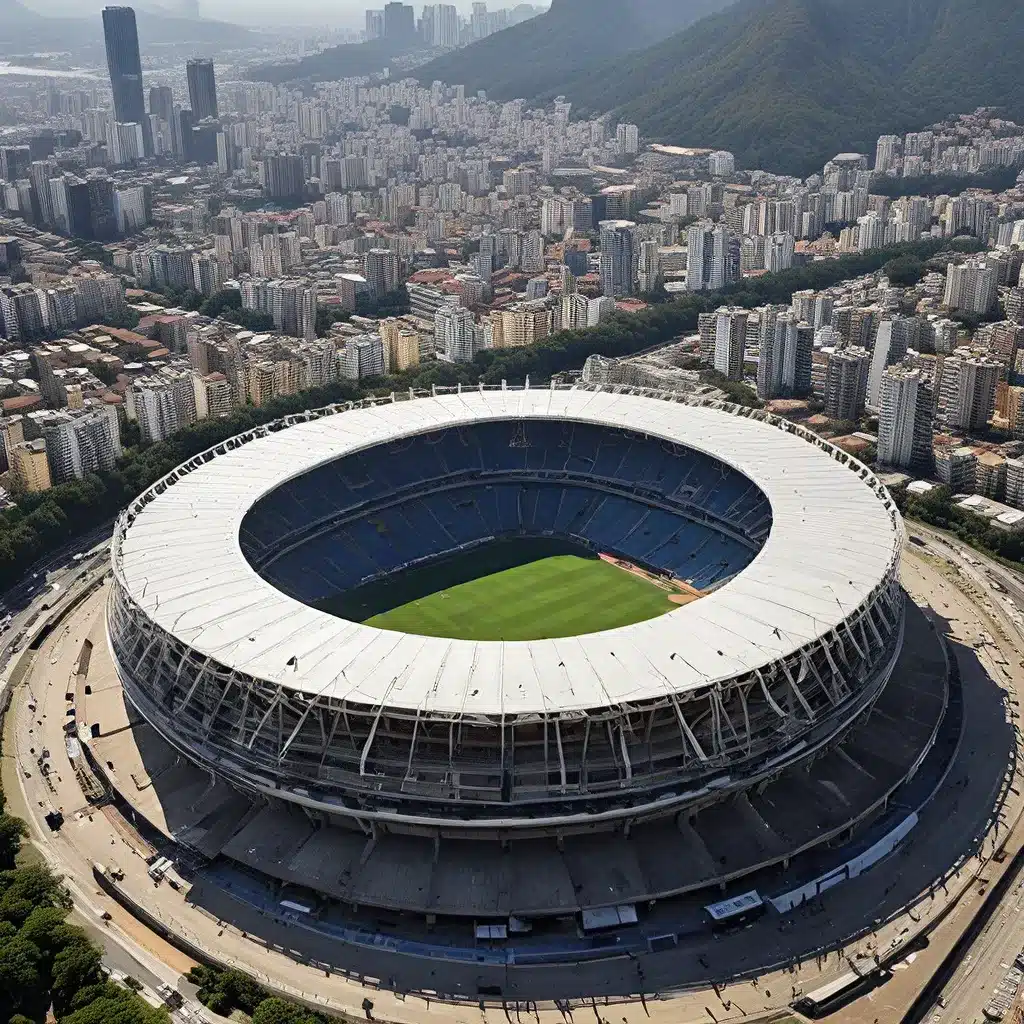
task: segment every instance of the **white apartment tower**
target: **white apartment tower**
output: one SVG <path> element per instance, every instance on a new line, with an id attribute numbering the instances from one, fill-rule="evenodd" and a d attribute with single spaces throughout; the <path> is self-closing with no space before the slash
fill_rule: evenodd
<path id="1" fill-rule="evenodd" d="M 477 350 L 477 330 L 472 312 L 464 307 L 447 305 L 440 307 L 434 315 L 435 333 L 435 344 L 439 353 L 446 360 L 452 362 L 471 362 Z"/>
<path id="2" fill-rule="evenodd" d="M 977 257 L 959 265 L 949 264 L 947 268 L 946 286 L 943 299 L 943 303 L 946 307 L 979 314 L 986 314 L 995 307 L 998 290 L 998 268 L 983 257 Z"/>
<path id="3" fill-rule="evenodd" d="M 105 406 L 95 410 L 65 411 L 54 414 L 43 427 L 46 449 L 53 479 L 58 483 L 81 478 L 88 473 L 114 469 L 122 453 L 117 410 L 114 406 Z"/>
<path id="4" fill-rule="evenodd" d="M 139 378 L 132 382 L 126 396 L 129 415 L 137 419 L 143 440 L 151 443 L 164 440 L 181 428 L 196 421 L 197 417 L 195 390 L 191 373 L 181 373 L 171 377 L 151 377 Z"/>
<path id="5" fill-rule="evenodd" d="M 729 232 L 725 227 L 706 221 L 689 227 L 687 238 L 687 290 L 692 291 L 713 290 L 723 288 L 730 278 Z"/>
<path id="6" fill-rule="evenodd" d="M 993 413 L 997 383 L 1001 380 L 1004 368 L 1002 363 L 981 353 L 963 350 L 943 359 L 938 398 L 939 417 L 949 426 L 969 433 L 984 428 Z"/>
<path id="7" fill-rule="evenodd" d="M 874 410 L 879 409 L 881 383 L 885 370 L 903 360 L 908 350 L 909 330 L 909 321 L 902 317 L 884 319 L 878 326 L 869 372 L 866 403 L 868 407 Z"/>
<path id="8" fill-rule="evenodd" d="M 802 395 L 810 393 L 814 331 L 809 324 L 802 322 L 791 312 L 784 312 L 772 317 L 763 317 L 757 378 L 757 394 L 763 400 Z"/>
<path id="9" fill-rule="evenodd" d="M 742 380 L 748 315 L 747 309 L 722 309 L 716 313 L 715 345 L 712 365 L 714 369 L 732 380 Z"/>
<path id="10" fill-rule="evenodd" d="M 935 404 L 933 381 L 923 369 L 904 364 L 887 367 L 881 378 L 879 396 L 878 461 L 884 465 L 925 473 L 930 472 L 933 463 L 932 444 Z"/>
<path id="11" fill-rule="evenodd" d="M 601 284 L 603 295 L 616 298 L 632 295 L 635 273 L 635 222 L 623 220 L 610 220 L 600 222 L 600 252 Z"/>

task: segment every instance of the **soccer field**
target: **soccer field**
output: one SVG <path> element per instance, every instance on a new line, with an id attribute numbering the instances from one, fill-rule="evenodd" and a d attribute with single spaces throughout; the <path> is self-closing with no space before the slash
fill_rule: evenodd
<path id="1" fill-rule="evenodd" d="M 409 633 L 469 640 L 525 641 L 576 635 L 619 627 L 663 614 L 673 609 L 668 593 L 648 581 L 598 559 L 570 554 L 562 554 L 535 560 L 448 587 L 410 601 L 366 619 L 367 625 Z"/>

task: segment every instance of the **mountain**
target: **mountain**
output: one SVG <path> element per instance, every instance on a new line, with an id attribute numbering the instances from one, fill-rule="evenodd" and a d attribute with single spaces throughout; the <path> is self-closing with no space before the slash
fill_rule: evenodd
<path id="1" fill-rule="evenodd" d="M 562 92 L 583 112 L 613 111 L 622 119 L 638 123 L 646 136 L 672 144 L 730 149 L 742 165 L 806 175 L 839 151 L 871 151 L 878 134 L 906 131 L 984 105 L 1000 106 L 1009 117 L 1024 118 L 1024 76 L 1020 75 L 1019 50 L 1024 38 L 1024 5 L 1015 0 L 742 0 L 737 4 L 645 50 L 564 76 L 527 95 L 540 100 Z"/>
<path id="2" fill-rule="evenodd" d="M 0 27 L 6 31 L 10 29 L 19 29 L 24 26 L 32 26 L 45 21 L 46 19 L 27 8 L 16 0 L 0 0 Z"/>
<path id="3" fill-rule="evenodd" d="M 247 77 L 251 80 L 276 84 L 299 80 L 322 81 L 334 81 L 342 78 L 375 74 L 383 70 L 395 56 L 420 48 L 420 44 L 400 44 L 381 38 L 358 44 L 347 44 L 329 48 L 297 61 L 261 65 L 250 70 Z"/>
<path id="4" fill-rule="evenodd" d="M 463 84 L 471 91 L 486 89 L 489 98 L 504 100 L 559 92 L 559 84 L 578 70 L 592 66 L 597 74 L 629 51 L 641 49 L 727 5 L 732 0 L 553 0 L 550 9 L 541 15 L 438 58 L 416 69 L 415 75 L 425 85 L 437 79 L 448 84 Z"/>

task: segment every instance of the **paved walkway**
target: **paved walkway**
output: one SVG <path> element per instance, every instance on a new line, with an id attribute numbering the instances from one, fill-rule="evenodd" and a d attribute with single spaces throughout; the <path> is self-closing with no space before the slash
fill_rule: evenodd
<path id="1" fill-rule="evenodd" d="M 160 978 L 187 969 L 191 962 L 143 927 L 99 891 L 91 877 L 92 863 L 115 864 L 125 871 L 124 889 L 170 927 L 223 962 L 236 964 L 278 990 L 321 1006 L 362 1016 L 361 1003 L 368 994 L 374 1004 L 374 1016 L 402 1024 L 421 1024 L 426 1015 L 455 1022 L 507 1020 L 503 1010 L 396 995 L 334 974 L 326 975 L 277 951 L 262 949 L 236 927 L 223 926 L 202 914 L 166 885 L 155 886 L 145 873 L 144 850 L 127 829 L 114 829 L 104 812 L 84 812 L 85 801 L 64 746 L 65 697 L 85 638 L 101 630 L 104 590 L 87 600 L 62 629 L 46 640 L 37 655 L 27 684 L 39 705 L 33 716 L 22 692 L 9 718 L 4 777 L 9 794 L 23 786 L 26 812 L 36 841 L 95 914 L 110 912 L 111 926 L 154 958 Z M 830 892 L 822 909 L 808 910 L 798 926 L 820 934 L 849 931 L 905 894 L 892 891 L 949 863 L 945 852 L 963 839 L 965 828 L 984 828 L 985 802 L 963 800 L 951 813 L 941 801 L 890 863 Z M 726 988 L 687 993 L 675 999 L 637 1001 L 593 1009 L 597 1017 L 615 1024 L 639 1024 L 652 1018 L 674 1024 L 755 1019 L 758 1014 L 785 1006 L 796 995 L 847 969 L 847 961 L 836 953 L 822 959 Z M 991 677 L 1014 686 L 1022 655 L 1009 622 L 979 607 L 927 560 L 912 553 L 907 560 L 906 583 L 911 592 L 949 620 L 957 638 L 965 684 L 991 688 Z M 962 891 L 968 893 L 934 936 L 931 945 L 888 983 L 837 1019 L 861 1022 L 866 1007 L 884 1008 L 879 1019 L 889 1023 L 898 1007 L 907 1005 L 929 974 L 930 966 L 969 920 L 977 890 L 972 881 L 985 862 L 973 857 L 911 917 L 899 918 L 844 953 L 874 953 L 900 943 Z M 756 927 L 730 940 L 707 944 L 704 954 L 715 962 L 763 962 L 765 936 L 784 947 L 785 935 Z M 438 990 L 475 995 L 475 969 L 440 960 L 435 966 Z M 683 973 L 680 961 L 667 955 L 644 958 L 645 987 L 666 988 Z M 575 969 L 592 973 L 595 994 L 605 988 L 611 974 L 634 974 L 636 962 L 610 960 Z M 966 751 L 962 773 L 983 776 L 985 721 L 976 721 L 979 741 Z M 387 979 L 396 968 L 392 953 L 359 953 L 377 968 L 363 972 Z M 58 835 L 48 834 L 40 819 L 50 806 L 63 808 L 69 819 Z M 38 773 L 32 751 L 47 745 L 54 769 L 50 784 Z M 1006 825 L 996 824 L 996 841 L 1001 842 L 1019 810 L 1019 796 L 1013 793 L 1004 811 Z M 543 1006 L 531 1015 L 540 1024 L 560 1024 L 562 1012 Z M 994 637 L 997 644 L 973 650 L 983 632 Z M 673 955 L 687 957 L 689 973 L 697 954 L 692 948 Z M 988 839 L 982 849 L 986 859 L 996 846 Z M 548 968 L 553 975 L 573 968 Z M 15 757 L 24 772 L 13 770 Z"/>

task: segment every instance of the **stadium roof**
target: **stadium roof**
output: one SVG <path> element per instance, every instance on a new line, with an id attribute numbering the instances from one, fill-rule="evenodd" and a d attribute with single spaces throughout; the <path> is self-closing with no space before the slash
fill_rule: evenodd
<path id="1" fill-rule="evenodd" d="M 122 539 L 120 573 L 135 601 L 160 627 L 227 667 L 312 695 L 417 710 L 425 714 L 510 715 L 594 709 L 694 690 L 773 663 L 840 625 L 894 571 L 903 539 L 899 518 L 870 474 L 845 468 L 826 449 L 760 420 L 704 407 L 609 392 L 537 389 L 462 393 L 364 408 L 301 423 L 229 450 L 181 477 L 142 509 Z M 771 501 L 774 522 L 765 546 L 744 571 L 710 595 L 657 618 L 597 634 L 530 642 L 468 641 L 403 634 L 349 622 L 296 601 L 263 580 L 242 555 L 238 533 L 243 516 L 259 498 L 286 481 L 340 456 L 399 437 L 488 419 L 562 419 L 634 429 L 697 449 L 731 464 L 756 482 Z"/>

